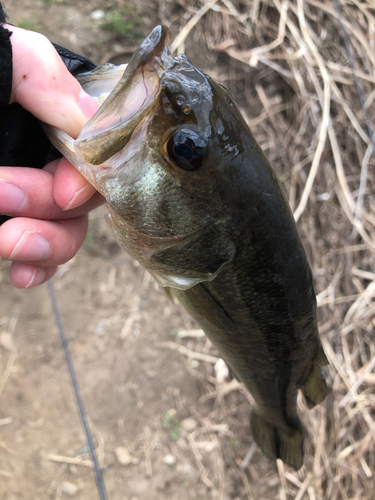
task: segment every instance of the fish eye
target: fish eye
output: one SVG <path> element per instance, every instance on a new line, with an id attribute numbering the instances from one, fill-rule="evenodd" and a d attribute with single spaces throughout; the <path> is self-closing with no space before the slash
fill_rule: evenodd
<path id="1" fill-rule="evenodd" d="M 171 159 L 181 168 L 185 170 L 190 171 L 197 169 L 202 166 L 205 158 L 207 149 L 205 145 L 200 146 L 196 144 L 192 138 L 182 131 L 183 132 L 178 132 L 169 139 L 167 146 L 167 152 Z"/>

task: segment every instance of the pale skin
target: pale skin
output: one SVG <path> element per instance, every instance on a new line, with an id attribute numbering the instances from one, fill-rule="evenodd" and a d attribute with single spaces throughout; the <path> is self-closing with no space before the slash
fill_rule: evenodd
<path id="1" fill-rule="evenodd" d="M 12 262 L 9 273 L 11 283 L 17 288 L 30 288 L 49 280 L 57 270 L 57 266 L 66 262 L 74 256 L 84 241 L 87 232 L 88 212 L 102 203 L 103 199 L 66 159 L 62 158 L 49 163 L 42 170 L 24 167 L 0 167 L 0 213 L 14 217 L 0 226 L 0 256 Z M 78 135 L 82 127 L 98 108 L 96 101 L 83 92 L 78 82 L 68 71 L 51 43 L 42 35 L 15 27 L 4 25 L 13 33 L 11 37 L 13 56 L 13 74 L 12 91 L 10 103 L 17 102 L 39 119 L 49 124 L 62 129 L 75 139 Z"/>

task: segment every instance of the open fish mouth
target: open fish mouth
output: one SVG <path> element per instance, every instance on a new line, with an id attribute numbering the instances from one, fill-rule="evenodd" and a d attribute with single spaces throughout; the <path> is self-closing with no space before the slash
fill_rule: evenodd
<path id="1" fill-rule="evenodd" d="M 150 111 L 155 104 L 156 99 L 160 91 L 160 82 L 165 72 L 174 62 L 169 50 L 170 36 L 169 30 L 163 26 L 157 26 L 142 43 L 134 54 L 118 83 L 97 112 L 84 126 L 74 145 L 75 153 L 88 163 L 99 166 L 123 148 L 129 141 L 134 130 L 141 121 Z M 84 74 L 80 77 L 84 79 Z"/>

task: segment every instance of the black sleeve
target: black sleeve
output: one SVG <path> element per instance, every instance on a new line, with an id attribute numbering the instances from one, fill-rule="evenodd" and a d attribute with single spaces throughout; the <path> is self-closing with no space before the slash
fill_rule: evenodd
<path id="1" fill-rule="evenodd" d="M 11 32 L 7 30 L 2 26 L 5 21 L 6 15 L 0 3 L 0 106 L 8 104 L 10 97 L 11 93 L 12 81 L 12 51 L 10 41 Z"/>
<path id="2" fill-rule="evenodd" d="M 49 162 L 62 156 L 47 139 L 37 119 L 17 103 L 9 104 L 12 81 L 12 50 L 10 40 L 11 32 L 2 26 L 6 16 L 0 3 L 0 166 L 22 166 L 42 168 Z M 89 60 L 57 45 L 54 45 L 67 68 L 74 76 L 93 69 L 96 65 Z M 4 216 L 0 216 L 0 224 L 6 220 Z"/>

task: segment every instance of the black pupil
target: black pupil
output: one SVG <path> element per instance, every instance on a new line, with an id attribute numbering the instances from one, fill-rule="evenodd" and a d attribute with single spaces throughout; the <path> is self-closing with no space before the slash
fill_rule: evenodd
<path id="1" fill-rule="evenodd" d="M 204 157 L 204 152 L 202 148 L 196 146 L 193 140 L 183 134 L 178 133 L 173 136 L 169 141 L 168 146 L 168 152 L 178 165 L 185 170 L 193 170 L 198 168 L 202 165 Z"/>
<path id="2" fill-rule="evenodd" d="M 176 157 L 182 160 L 182 159 L 188 162 L 191 162 L 193 158 L 194 154 L 195 145 L 193 141 L 189 139 L 186 139 L 186 142 L 178 142 L 174 144 L 173 150 Z"/>

